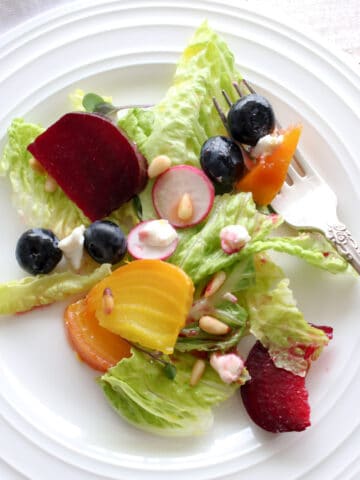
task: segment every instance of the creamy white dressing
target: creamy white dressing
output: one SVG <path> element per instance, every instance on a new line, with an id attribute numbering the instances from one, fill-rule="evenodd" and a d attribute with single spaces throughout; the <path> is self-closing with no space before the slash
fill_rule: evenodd
<path id="1" fill-rule="evenodd" d="M 148 246 L 157 247 L 166 247 L 170 245 L 177 239 L 178 235 L 176 231 L 168 221 L 163 219 L 146 222 L 148 223 L 144 225 L 139 233 L 139 238 L 141 242 Z"/>

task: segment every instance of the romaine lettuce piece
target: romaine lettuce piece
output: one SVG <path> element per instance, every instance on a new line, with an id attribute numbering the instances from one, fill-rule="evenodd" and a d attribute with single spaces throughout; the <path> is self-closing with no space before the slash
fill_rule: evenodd
<path id="1" fill-rule="evenodd" d="M 236 69 L 233 55 L 224 41 L 204 22 L 197 30 L 179 60 L 173 81 L 163 100 L 152 109 L 152 128 L 145 143 L 140 148 L 150 163 L 156 155 L 165 154 L 169 156 L 174 164 L 188 164 L 199 166 L 199 156 L 202 144 L 212 135 L 225 134 L 224 127 L 214 106 L 212 98 L 216 96 L 226 112 L 228 107 L 221 93 L 223 89 L 227 92 L 232 100 L 238 99 L 232 81 L 241 81 L 241 77 Z M 127 124 L 132 121 L 133 112 L 119 123 L 128 133 Z M 137 138 L 132 139 L 138 144 Z"/>
<path id="2" fill-rule="evenodd" d="M 239 193 L 217 196 L 212 209 L 205 223 L 186 229 L 180 233 L 180 241 L 176 250 L 169 260 L 183 269 L 193 280 L 195 284 L 202 281 L 219 270 L 228 270 L 242 265 L 248 259 L 252 259 L 253 255 L 266 250 L 274 250 L 298 256 L 313 265 L 334 273 L 343 272 L 349 269 L 348 263 L 342 258 L 321 233 L 311 232 L 301 233 L 293 237 L 274 237 L 274 231 L 283 221 L 280 216 L 262 213 L 258 211 L 250 193 Z M 220 237 L 221 230 L 225 225 L 239 224 L 246 227 L 250 235 L 251 239 L 241 251 L 230 255 L 226 254 L 221 248 Z"/>
<path id="3" fill-rule="evenodd" d="M 318 232 L 303 232 L 293 237 L 270 237 L 264 240 L 259 240 L 253 243 L 249 248 L 248 252 L 258 253 L 267 250 L 273 250 L 297 256 L 308 262 L 308 263 L 333 273 L 339 273 L 352 270 L 348 263 L 336 250 L 324 236 Z"/>
<path id="4" fill-rule="evenodd" d="M 247 288 L 254 284 L 256 280 L 255 268 L 253 255 L 247 255 L 228 268 L 224 270 L 225 274 L 226 274 L 224 282 L 219 289 L 206 299 L 211 305 L 215 306 L 223 301 L 227 294 L 233 294 L 236 298 L 236 292 Z M 196 285 L 194 297 L 196 299 L 203 297 L 204 292 L 212 277 L 206 277 Z"/>
<path id="5" fill-rule="evenodd" d="M 209 137 L 226 133 L 218 114 L 214 107 L 212 97 L 216 97 L 224 110 L 229 109 L 221 93 L 225 89 L 233 101 L 238 97 L 231 82 L 241 81 L 241 77 L 236 68 L 233 55 L 224 40 L 213 31 L 205 21 L 197 30 L 181 57 L 176 70 L 172 85 L 167 92 L 163 100 L 148 112 L 140 109 L 131 110 L 124 118 L 119 121 L 119 125 L 137 145 L 142 154 L 146 157 L 149 163 L 158 155 L 163 154 L 169 156 L 173 164 L 187 164 L 199 166 L 199 156 L 202 145 Z M 143 206 L 144 220 L 155 217 L 151 199 L 151 190 L 153 182 L 149 182 L 147 187 L 140 197 Z"/>
<path id="6" fill-rule="evenodd" d="M 44 129 L 38 125 L 27 123 L 22 119 L 14 119 L 8 131 L 8 141 L 0 161 L 0 173 L 9 177 L 13 191 L 13 200 L 16 207 L 24 219 L 27 226 L 47 228 L 51 230 L 61 239 L 68 235 L 76 227 L 82 224 L 89 225 L 90 221 L 81 211 L 64 193 L 59 187 L 52 193 L 45 191 L 45 175 L 36 171 L 28 165 L 31 154 L 27 151 L 27 147 Z M 112 213 L 109 218 L 119 224 L 127 232 L 138 220 L 132 202 L 128 202 Z"/>
<path id="7" fill-rule="evenodd" d="M 94 285 L 111 273 L 111 264 L 103 264 L 88 275 L 82 275 L 67 271 L 29 277 L 0 284 L 0 315 L 12 314 L 27 311 L 38 306 L 50 304 L 65 299 L 71 295 L 85 293 Z"/>
<path id="8" fill-rule="evenodd" d="M 31 227 L 40 227 L 52 229 L 58 237 L 62 238 L 71 233 L 72 229 L 82 224 L 88 224 L 89 222 L 79 209 L 71 202 L 58 187 L 54 193 L 45 192 L 45 175 L 36 171 L 29 166 L 29 160 L 31 156 L 26 147 L 44 130 L 40 126 L 28 123 L 21 119 L 14 119 L 8 131 L 8 143 L 5 147 L 0 164 L 1 173 L 6 174 L 9 178 L 12 184 L 14 204 L 24 218 L 26 224 Z"/>
<path id="9" fill-rule="evenodd" d="M 233 303 L 225 300 L 215 306 L 215 317 L 225 323 L 231 327 L 236 328 L 244 328 L 246 324 L 247 317 L 247 313 L 245 309 L 237 303 Z"/>
<path id="10" fill-rule="evenodd" d="M 175 349 L 182 352 L 188 352 L 193 350 L 213 352 L 214 351 L 225 351 L 236 346 L 244 334 L 247 323 L 247 313 L 245 309 L 237 303 L 233 303 L 228 301 L 223 301 L 215 306 L 211 305 L 211 301 L 207 302 L 207 298 L 204 301 L 200 300 L 205 310 L 203 314 L 211 315 L 233 328 L 229 334 L 220 336 L 215 336 L 207 333 L 200 329 L 198 322 L 188 324 L 182 329 L 175 345 Z M 197 312 L 201 317 L 201 304 Z"/>
<path id="11" fill-rule="evenodd" d="M 238 299 L 248 311 L 248 320 L 251 332 L 265 347 L 269 349 L 269 353 L 277 367 L 286 369 L 297 375 L 305 376 L 311 361 L 319 356 L 324 346 L 328 345 L 329 339 L 323 331 L 308 324 L 297 307 L 296 302 L 289 287 L 289 280 L 285 278 L 281 269 L 277 266 L 265 255 L 261 254 L 256 257 L 256 266 L 257 280 L 255 285 L 242 292 Z"/>
<path id="12" fill-rule="evenodd" d="M 175 349 L 182 352 L 188 352 L 193 350 L 206 351 L 211 352 L 220 350 L 225 351 L 236 346 L 239 341 L 247 333 L 247 311 L 235 301 L 237 296 L 232 297 L 231 301 L 223 295 L 236 293 L 240 290 L 245 289 L 254 284 L 255 278 L 255 269 L 252 257 L 247 257 L 230 269 L 226 270 L 226 279 L 222 286 L 208 298 L 202 295 L 205 285 L 203 281 L 197 286 L 196 299 L 189 313 L 189 317 L 194 321 L 188 324 L 182 329 L 175 345 Z M 204 315 L 209 315 L 214 317 L 225 323 L 231 327 L 231 331 L 227 335 L 217 336 L 209 334 L 200 329 L 198 321 Z"/>
<path id="13" fill-rule="evenodd" d="M 247 250 L 251 243 L 267 238 L 270 232 L 282 222 L 281 218 L 263 214 L 257 210 L 250 193 L 240 193 L 236 194 L 226 194 L 216 197 L 213 207 L 205 223 L 185 230 L 180 236 L 180 240 L 177 248 L 169 261 L 179 266 L 191 277 L 195 284 L 214 273 L 231 267 L 241 259 L 247 256 Z M 251 237 L 251 241 L 240 252 L 229 255 L 221 249 L 220 232 L 224 226 L 238 224 L 246 227 Z"/>
<path id="14" fill-rule="evenodd" d="M 139 151 L 143 153 L 145 149 L 145 145 L 153 129 L 154 121 L 154 113 L 153 108 L 141 109 L 143 108 L 135 108 L 130 110 L 128 114 L 118 122 L 120 128 L 125 132 L 127 136 L 135 142 Z"/>
<path id="15" fill-rule="evenodd" d="M 248 288 L 254 284 L 256 280 L 255 267 L 254 263 L 254 259 L 252 255 L 248 255 L 240 260 L 236 263 L 230 268 L 226 270 L 226 279 L 224 283 L 217 293 L 215 293 L 215 299 L 217 296 L 221 296 L 228 292 L 236 294 L 236 292 Z"/>
<path id="16" fill-rule="evenodd" d="M 189 382 L 192 368 L 195 358 L 188 354 L 176 353 L 173 358 L 177 371 L 175 378 L 171 380 L 164 375 L 163 367 L 142 352 L 133 348 L 131 357 L 122 360 L 101 377 L 100 383 L 108 400 L 116 412 L 132 424 L 144 430 L 162 435 L 177 436 L 200 435 L 211 427 L 213 420 L 213 414 L 211 408 L 229 397 L 239 388 L 240 384 L 226 384 L 221 381 L 218 375 L 209 365 L 200 381 L 195 387 L 191 387 Z M 245 368 L 242 375 L 243 383 L 249 378 Z"/>

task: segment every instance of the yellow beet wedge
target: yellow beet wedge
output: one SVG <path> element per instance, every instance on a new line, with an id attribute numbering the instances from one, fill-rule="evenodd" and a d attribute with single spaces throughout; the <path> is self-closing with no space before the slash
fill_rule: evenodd
<path id="1" fill-rule="evenodd" d="M 131 342 L 137 343 L 150 349 L 158 350 L 166 354 L 171 354 L 179 332 L 185 323 L 187 315 L 192 304 L 194 287 L 192 281 L 180 268 L 160 260 L 137 260 L 119 268 L 95 286 L 87 295 L 88 308 L 93 310 L 101 326 L 117 334 Z M 107 296 L 111 293 L 113 300 L 113 306 L 110 312 L 104 308 L 103 298 L 105 288 Z"/>

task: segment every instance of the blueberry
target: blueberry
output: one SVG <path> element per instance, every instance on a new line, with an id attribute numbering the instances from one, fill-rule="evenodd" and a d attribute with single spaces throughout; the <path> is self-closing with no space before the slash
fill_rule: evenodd
<path id="1" fill-rule="evenodd" d="M 33 275 L 40 274 L 45 274 L 51 272 L 60 261 L 62 257 L 62 252 L 58 247 L 59 240 L 50 230 L 38 228 L 28 230 L 21 235 L 17 243 L 15 254 L 18 262 L 22 269 Z"/>
<path id="2" fill-rule="evenodd" d="M 244 173 L 244 162 L 242 153 L 238 145 L 232 140 L 223 136 L 215 136 L 210 138 L 203 144 L 200 155 L 200 161 L 202 168 L 206 174 L 214 182 L 217 193 L 222 193 L 231 191 L 234 183 L 240 179 Z"/>
<path id="3" fill-rule="evenodd" d="M 230 109 L 227 117 L 227 121 L 230 133 L 233 138 L 241 143 L 254 146 L 260 138 L 272 132 L 275 126 L 275 116 L 271 105 L 267 99 L 260 95 L 256 94 L 250 94 L 239 99 Z"/>
<path id="4" fill-rule="evenodd" d="M 119 226 L 112 222 L 107 220 L 98 220 L 91 224 L 84 232 L 84 247 L 90 256 L 98 263 L 109 263 L 114 264 L 120 261 L 126 253 L 127 247 L 127 243 L 126 238 Z"/>

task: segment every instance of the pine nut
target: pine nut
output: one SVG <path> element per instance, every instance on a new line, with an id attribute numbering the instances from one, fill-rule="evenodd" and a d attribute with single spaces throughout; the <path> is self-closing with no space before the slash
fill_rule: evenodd
<path id="1" fill-rule="evenodd" d="M 57 188 L 57 183 L 51 176 L 47 176 L 45 181 L 45 185 L 44 188 L 46 192 L 51 193 L 55 192 Z"/>
<path id="2" fill-rule="evenodd" d="M 225 281 L 226 277 L 226 275 L 224 271 L 220 271 L 215 274 L 207 285 L 205 289 L 204 296 L 206 298 L 212 295 L 217 291 L 218 291 Z"/>
<path id="3" fill-rule="evenodd" d="M 208 333 L 215 335 L 223 335 L 227 334 L 230 330 L 229 326 L 223 322 L 213 317 L 206 315 L 202 317 L 201 317 L 199 321 L 199 325 L 202 330 Z"/>
<path id="4" fill-rule="evenodd" d="M 103 292 L 103 296 L 102 300 L 103 308 L 104 313 L 108 315 L 112 313 L 114 306 L 114 298 L 111 289 L 107 287 L 108 288 L 105 288 Z"/>
<path id="5" fill-rule="evenodd" d="M 190 379 L 190 385 L 193 386 L 197 385 L 204 373 L 206 367 L 206 363 L 205 360 L 201 359 L 197 359 L 193 366 Z"/>
<path id="6" fill-rule="evenodd" d="M 225 300 L 229 301 L 233 303 L 237 303 L 238 299 L 235 295 L 230 292 L 227 292 L 221 297 Z"/>
<path id="7" fill-rule="evenodd" d="M 166 171 L 171 165 L 171 161 L 169 157 L 165 155 L 160 155 L 156 157 L 152 160 L 152 161 L 148 168 L 148 174 L 149 178 L 154 178 L 158 176 L 162 173 Z"/>
<path id="8" fill-rule="evenodd" d="M 29 162 L 30 167 L 35 171 L 39 173 L 44 173 L 45 171 L 41 164 L 33 157 L 30 157 Z"/>
<path id="9" fill-rule="evenodd" d="M 188 193 L 184 193 L 178 205 L 177 214 L 180 220 L 186 221 L 190 219 L 193 215 L 193 206 L 191 198 L 189 194 Z"/>

